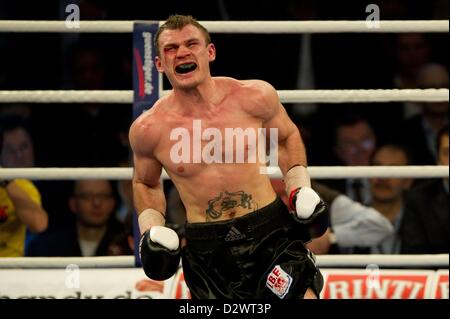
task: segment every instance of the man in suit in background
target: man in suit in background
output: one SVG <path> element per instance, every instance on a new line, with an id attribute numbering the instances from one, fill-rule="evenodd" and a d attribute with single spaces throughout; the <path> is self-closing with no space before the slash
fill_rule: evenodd
<path id="1" fill-rule="evenodd" d="M 449 249 L 449 183 L 447 178 L 441 179 L 435 179 L 422 183 L 412 190 L 407 198 L 404 218 L 402 228 L 402 253 L 412 254 L 437 253 L 448 253 Z M 437 140 L 438 156 L 438 165 L 449 165 L 449 136 L 448 125 L 439 132 Z"/>

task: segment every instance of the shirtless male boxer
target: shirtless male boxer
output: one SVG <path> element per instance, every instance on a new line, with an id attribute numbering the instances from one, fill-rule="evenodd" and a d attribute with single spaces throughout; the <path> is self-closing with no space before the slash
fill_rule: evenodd
<path id="1" fill-rule="evenodd" d="M 312 253 L 304 247 L 304 243 L 324 233 L 328 225 L 328 211 L 316 192 L 311 189 L 304 146 L 298 129 L 291 121 L 279 100 L 276 90 L 267 82 L 256 80 L 240 81 L 232 78 L 211 76 L 209 63 L 215 60 L 216 52 L 207 30 L 190 16 L 170 16 L 154 38 L 158 55 L 154 61 L 158 71 L 166 74 L 173 88 L 169 94 L 161 98 L 132 124 L 129 137 L 134 155 L 133 193 L 141 232 L 140 253 L 144 271 L 151 279 L 164 280 L 173 275 L 178 268 L 181 256 L 185 279 L 193 298 L 200 299 L 225 298 L 318 298 L 323 285 L 323 280 Z M 229 143 L 219 139 L 229 128 L 240 128 L 246 131 L 275 128 L 278 133 L 278 163 L 287 186 L 291 213 L 274 192 L 268 175 L 261 172 L 260 167 L 267 164 L 258 159 L 253 162 L 247 154 L 244 161 L 229 161 Z M 166 202 L 160 181 L 163 166 L 175 185 L 186 208 L 186 246 L 181 248 L 177 234 L 165 225 Z M 179 139 L 185 134 L 195 137 L 195 127 L 199 122 L 203 131 L 199 145 L 193 140 L 186 145 Z M 247 138 L 244 148 L 248 152 L 258 147 Z M 234 160 L 241 155 L 236 143 L 231 149 Z"/>

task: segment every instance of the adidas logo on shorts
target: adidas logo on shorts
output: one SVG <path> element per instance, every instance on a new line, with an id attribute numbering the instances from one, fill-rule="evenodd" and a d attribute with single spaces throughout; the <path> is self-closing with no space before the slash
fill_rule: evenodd
<path id="1" fill-rule="evenodd" d="M 237 229 L 233 226 L 232 226 L 230 230 L 227 234 L 225 238 L 225 241 L 233 241 L 242 239 L 246 238 L 245 234 L 243 234 Z"/>

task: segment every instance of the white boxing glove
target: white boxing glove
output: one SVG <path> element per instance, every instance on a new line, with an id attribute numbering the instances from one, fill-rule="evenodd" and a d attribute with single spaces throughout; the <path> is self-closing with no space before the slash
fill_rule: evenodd
<path id="1" fill-rule="evenodd" d="M 308 219 L 312 216 L 316 209 L 316 207 L 321 201 L 319 196 L 312 188 L 308 187 L 302 187 L 302 188 L 295 190 L 291 193 L 290 200 L 291 209 L 295 211 L 298 218 L 303 219 Z"/>
<path id="2" fill-rule="evenodd" d="M 329 225 L 329 215 L 328 210 L 324 202 L 316 192 L 312 189 L 309 175 L 305 166 L 299 165 L 295 165 L 286 173 L 285 178 L 286 188 L 289 195 L 289 207 L 291 211 L 295 212 L 293 215 L 294 219 L 299 223 L 306 226 L 310 238 L 317 238 L 324 234 Z"/>
<path id="3" fill-rule="evenodd" d="M 177 250 L 179 247 L 179 238 L 177 233 L 173 230 L 167 227 L 163 226 L 153 226 L 150 230 L 150 238 L 153 242 L 157 243 L 166 248 L 173 251 Z"/>

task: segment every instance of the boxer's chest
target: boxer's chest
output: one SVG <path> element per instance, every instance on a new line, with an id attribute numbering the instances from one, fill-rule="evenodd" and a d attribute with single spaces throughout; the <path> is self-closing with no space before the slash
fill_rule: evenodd
<path id="1" fill-rule="evenodd" d="M 189 176 L 207 168 L 207 165 L 242 163 L 249 163 L 256 160 L 259 145 L 264 137 L 261 127 L 261 121 L 250 116 L 244 112 L 237 110 L 233 112 L 218 112 L 214 114 L 206 114 L 206 116 L 184 117 L 175 117 L 169 121 L 161 135 L 156 155 L 166 169 L 178 175 Z"/>

